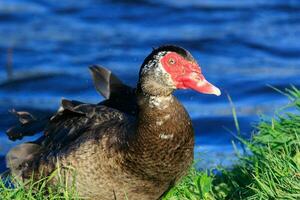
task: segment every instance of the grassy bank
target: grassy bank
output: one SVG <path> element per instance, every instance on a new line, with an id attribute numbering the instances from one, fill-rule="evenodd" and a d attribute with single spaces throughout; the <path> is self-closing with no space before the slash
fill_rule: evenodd
<path id="1" fill-rule="evenodd" d="M 220 200 L 231 199 L 235 200 L 280 199 L 300 199 L 300 91 L 292 87 L 286 94 L 291 102 L 289 107 L 296 111 L 291 114 L 286 111 L 272 119 L 264 117 L 258 125 L 250 140 L 239 139 L 245 147 L 247 153 L 240 155 L 237 163 L 231 170 L 219 169 L 219 173 L 215 175 L 209 171 L 207 172 L 200 172 L 192 168 L 187 176 L 162 199 L 167 200 L 196 200 L 200 199 L 209 200 Z M 22 184 L 14 188 L 10 187 L 0 181 L 0 199 L 6 200 L 11 199 L 46 199 L 61 199 L 76 199 L 76 193 L 65 191 L 63 187 L 59 187 L 52 189 L 45 186 L 46 179 L 36 183 L 31 183 L 27 190 Z M 39 191 L 33 189 L 34 184 L 40 184 Z"/>
<path id="2" fill-rule="evenodd" d="M 181 199 L 179 200 L 187 199 L 222 200 L 228 199 L 237 200 L 280 199 L 291 200 L 300 199 L 300 91 L 295 88 L 286 91 L 285 95 L 290 99 L 290 104 L 287 106 L 295 111 L 293 115 L 286 111 L 274 118 L 270 119 L 262 119 L 252 137 L 250 141 L 240 139 L 248 152 L 243 155 L 239 155 L 238 163 L 230 170 L 220 169 L 221 174 L 217 175 L 212 175 L 208 172 L 198 172 L 192 169 L 189 175 L 178 185 L 169 192 L 165 199 Z"/>
<path id="3" fill-rule="evenodd" d="M 12 180 L 5 178 L 0 182 L 0 200 L 46 200 L 44 199 L 51 200 L 71 200 L 77 199 L 79 200 L 78 196 L 74 187 L 70 187 L 66 184 L 66 180 L 63 180 L 61 174 L 59 167 L 58 169 L 53 172 L 50 176 L 41 178 L 40 180 L 35 182 L 32 180 L 30 180 L 25 183 L 21 182 L 17 180 Z M 54 186 L 48 187 L 47 185 L 54 177 L 58 177 L 58 183 Z M 66 190 L 67 186 L 70 189 Z"/>

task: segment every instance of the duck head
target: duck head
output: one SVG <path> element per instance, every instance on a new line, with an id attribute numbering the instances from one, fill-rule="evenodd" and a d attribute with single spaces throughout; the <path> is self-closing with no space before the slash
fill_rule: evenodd
<path id="1" fill-rule="evenodd" d="M 176 46 L 170 45 L 162 46 L 158 48 L 153 50 L 151 54 L 145 59 L 140 70 L 139 79 L 139 86 L 142 92 L 150 95 L 161 96 L 165 96 L 169 95 L 176 89 L 191 89 L 201 93 L 210 94 L 214 94 L 218 96 L 221 94 L 220 90 L 212 84 L 207 81 L 202 73 L 201 69 L 194 58 L 188 51 L 183 48 Z"/>

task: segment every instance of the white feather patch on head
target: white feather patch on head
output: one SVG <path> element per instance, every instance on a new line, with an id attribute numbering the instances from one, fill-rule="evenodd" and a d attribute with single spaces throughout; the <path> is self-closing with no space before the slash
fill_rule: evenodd
<path id="1" fill-rule="evenodd" d="M 155 67 L 162 57 L 168 53 L 167 51 L 162 51 L 160 52 L 159 52 L 155 55 L 154 55 L 152 60 L 151 60 L 143 66 L 143 68 L 141 74 L 145 74 L 146 73 Z"/>
<path id="2" fill-rule="evenodd" d="M 157 65 L 159 66 L 155 69 L 156 71 L 155 75 L 156 73 L 158 76 L 162 76 L 166 77 L 163 79 L 166 80 L 166 84 L 169 86 L 173 86 L 174 89 L 176 89 L 176 87 L 173 81 L 171 76 L 165 69 L 162 65 L 160 61 Z"/>
<path id="3" fill-rule="evenodd" d="M 162 52 L 158 52 L 155 56 L 154 54 L 152 61 L 151 59 L 146 65 L 145 64 L 142 70 L 141 74 L 144 74 L 152 70 L 154 70 L 155 74 L 158 76 L 164 76 L 168 79 L 165 79 L 168 81 L 168 85 L 174 85 L 170 74 L 165 70 L 160 61 L 166 54 L 171 53 L 168 51 L 160 51 Z"/>

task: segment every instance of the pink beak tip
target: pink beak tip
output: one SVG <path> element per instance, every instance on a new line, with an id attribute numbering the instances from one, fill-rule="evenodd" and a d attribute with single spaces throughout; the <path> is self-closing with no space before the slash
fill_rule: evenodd
<path id="1" fill-rule="evenodd" d="M 220 96 L 221 94 L 221 92 L 219 88 L 215 88 L 214 93 L 216 96 Z"/>

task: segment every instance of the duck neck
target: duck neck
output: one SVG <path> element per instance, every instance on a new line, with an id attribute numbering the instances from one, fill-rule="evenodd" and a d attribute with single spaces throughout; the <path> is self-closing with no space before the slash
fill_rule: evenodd
<path id="1" fill-rule="evenodd" d="M 164 171 L 169 174 L 169 168 L 173 168 L 179 164 L 181 159 L 187 156 L 193 159 L 194 134 L 190 119 L 184 108 L 172 94 L 164 96 L 155 96 L 142 93 L 138 93 L 137 97 L 138 101 L 139 110 L 138 114 L 137 129 L 134 139 L 131 145 L 131 158 L 132 162 L 135 162 L 136 170 L 142 170 L 144 174 L 148 174 L 154 177 L 159 177 L 157 176 Z M 170 176 L 174 176 L 175 171 L 170 172 Z M 178 170 L 183 168 L 179 166 Z M 188 166 L 188 163 L 183 164 Z"/>
<path id="2" fill-rule="evenodd" d="M 191 137 L 190 133 L 193 133 L 191 121 L 185 109 L 172 94 L 164 96 L 157 96 L 145 94 L 138 94 L 138 104 L 139 108 L 138 117 L 138 123 L 136 139 L 138 140 L 139 146 L 145 146 L 144 149 L 150 148 L 153 150 L 154 145 L 158 147 L 162 145 L 165 149 L 167 145 L 170 146 L 179 145 L 187 139 Z M 160 152 L 160 147 L 156 149 Z M 152 141 L 151 145 L 148 144 Z"/>

